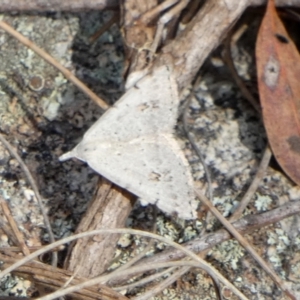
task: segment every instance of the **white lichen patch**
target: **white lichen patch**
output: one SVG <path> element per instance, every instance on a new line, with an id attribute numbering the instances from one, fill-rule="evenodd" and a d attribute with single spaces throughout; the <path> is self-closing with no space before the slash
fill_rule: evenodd
<path id="1" fill-rule="evenodd" d="M 227 267 L 231 267 L 234 271 L 238 268 L 238 264 L 240 260 L 244 255 L 245 250 L 241 247 L 237 241 L 230 240 L 230 241 L 223 242 L 223 243 L 213 248 L 214 249 L 209 252 L 210 257 L 211 256 L 218 261 L 224 264 L 226 268 Z"/>
<path id="2" fill-rule="evenodd" d="M 27 280 L 19 280 L 16 285 L 11 289 L 10 294 L 12 294 L 17 295 L 22 297 L 26 297 L 27 293 L 27 291 L 30 287 L 31 286 L 31 282 Z"/>
<path id="3" fill-rule="evenodd" d="M 262 195 L 258 193 L 254 194 L 256 195 L 255 206 L 258 211 L 266 211 L 269 207 L 269 206 L 272 202 L 272 198 L 270 196 L 266 195 Z"/>
<path id="4" fill-rule="evenodd" d="M 276 247 L 269 247 L 267 253 L 269 261 L 270 261 L 275 268 L 277 268 L 282 267 L 282 260 L 278 252 L 277 251 Z"/>
<path id="5" fill-rule="evenodd" d="M 20 277 L 9 274 L 0 280 L 0 295 L 3 296 L 10 296 L 27 297 L 27 292 L 28 290 L 31 286 L 31 282 Z"/>
<path id="6" fill-rule="evenodd" d="M 118 245 L 124 248 L 128 247 L 131 243 L 131 235 L 129 234 L 124 234 L 126 235 L 122 235 L 119 240 L 118 243 Z"/>
<path id="7" fill-rule="evenodd" d="M 277 228 L 275 231 L 269 232 L 268 233 L 268 238 L 267 242 L 269 245 L 276 246 L 276 248 L 279 253 L 283 253 L 284 252 L 288 249 L 290 245 L 290 241 L 286 233 L 281 229 Z"/>
<path id="8" fill-rule="evenodd" d="M 282 267 L 283 262 L 282 261 L 282 255 L 287 256 L 289 251 L 291 250 L 290 247 L 290 241 L 286 233 L 281 229 L 278 228 L 274 231 L 269 231 L 267 232 L 268 236 L 267 242 L 270 247 L 268 247 L 267 254 L 270 261 L 271 263 L 272 261 L 273 266 L 277 268 Z"/>
<path id="9" fill-rule="evenodd" d="M 194 227 L 190 226 L 188 226 L 184 228 L 183 238 L 181 238 L 177 241 L 180 243 L 192 240 L 194 238 L 197 236 L 197 232 Z"/>
<path id="10" fill-rule="evenodd" d="M 230 202 L 232 202 L 232 198 L 228 196 L 223 196 L 225 197 L 214 197 L 213 200 L 213 204 L 216 206 L 221 205 L 222 207 L 222 215 L 225 217 L 227 217 L 232 211 L 233 204 Z"/>

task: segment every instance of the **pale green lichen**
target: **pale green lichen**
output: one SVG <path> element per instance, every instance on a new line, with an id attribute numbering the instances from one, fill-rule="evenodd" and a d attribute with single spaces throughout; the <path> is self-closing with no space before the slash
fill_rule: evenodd
<path id="1" fill-rule="evenodd" d="M 238 267 L 238 263 L 241 257 L 245 256 L 244 255 L 245 250 L 241 247 L 237 241 L 231 240 L 229 241 L 223 242 L 222 244 L 215 247 L 209 254 L 213 257 L 220 262 L 221 262 L 226 265 L 224 266 L 229 266 L 233 269 L 236 270 Z"/>
<path id="2" fill-rule="evenodd" d="M 231 214 L 232 208 L 233 206 L 231 202 L 232 202 L 232 197 L 230 196 L 225 196 L 221 197 L 214 197 L 213 202 L 214 205 L 222 205 L 222 215 L 225 217 L 229 216 L 230 212 Z"/>
<path id="3" fill-rule="evenodd" d="M 280 229 L 276 229 L 275 232 L 268 232 L 268 238 L 267 242 L 269 245 L 276 246 L 276 249 L 278 253 L 282 253 L 287 250 L 290 244 L 290 241 L 284 230 Z"/>
<path id="4" fill-rule="evenodd" d="M 265 195 L 261 195 L 258 193 L 256 193 L 256 197 L 257 197 L 255 202 L 255 206 L 258 211 L 266 211 L 271 203 L 272 201 L 272 200 L 269 196 Z"/>

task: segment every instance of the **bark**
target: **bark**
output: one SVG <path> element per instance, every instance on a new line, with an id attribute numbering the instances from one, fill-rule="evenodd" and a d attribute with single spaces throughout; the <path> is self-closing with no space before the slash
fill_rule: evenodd
<path id="1" fill-rule="evenodd" d="M 128 216 L 132 208 L 132 204 L 136 197 L 125 190 L 118 187 L 109 182 L 105 179 L 101 178 L 96 195 L 90 204 L 77 229 L 76 233 L 105 228 L 120 228 L 124 227 Z M 73 271 L 80 276 L 88 278 L 94 277 L 104 272 L 112 260 L 114 256 L 117 242 L 120 236 L 118 235 L 102 235 L 76 241 L 69 250 L 69 253 L 65 260 L 65 266 L 69 271 Z"/>

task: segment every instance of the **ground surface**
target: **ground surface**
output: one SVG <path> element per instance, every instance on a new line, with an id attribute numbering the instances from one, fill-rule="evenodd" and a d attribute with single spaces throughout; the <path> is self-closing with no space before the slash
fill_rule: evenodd
<path id="1" fill-rule="evenodd" d="M 1 30 L 0 35 L 0 130 L 18 151 L 35 177 L 49 213 L 56 239 L 72 234 L 92 196 L 98 176 L 86 166 L 75 160 L 61 164 L 57 157 L 77 144 L 85 131 L 101 114 L 101 109 L 64 79 L 60 73 L 14 39 Z M 227 68 L 223 66 L 217 52 L 207 62 L 200 75 L 201 79 L 196 87 L 190 107 L 189 124 L 211 173 L 214 197 L 213 202 L 226 217 L 230 214 L 250 184 L 266 144 L 265 131 L 256 113 L 242 96 L 232 80 Z M 113 103 L 123 93 L 122 77 L 123 55 L 122 41 L 118 29 L 115 25 L 91 46 L 87 39 L 109 18 L 108 14 L 95 13 L 69 14 L 56 14 L 8 16 L 4 17 L 11 25 L 54 56 L 108 102 Z M 9 203 L 15 219 L 20 224 L 29 246 L 40 244 L 40 235 L 45 243 L 48 238 L 43 229 L 43 221 L 32 191 L 17 163 L 0 144 L 0 187 L 3 196 Z M 280 276 L 294 284 L 295 289 L 300 288 L 300 241 L 298 237 L 298 218 L 294 217 L 255 232 L 247 237 L 257 250 L 275 269 Z M 283 299 L 282 294 L 270 280 L 235 241 L 228 241 L 209 251 L 207 259 L 251 299 Z M 247 213 L 256 213 L 273 208 L 289 200 L 298 198 L 299 190 L 281 172 L 270 167 L 252 202 L 247 209 Z M 211 281 L 199 271 L 193 270 L 162 294 L 158 299 L 215 299 Z M 187 223 L 166 218 L 159 212 L 157 220 L 157 232 L 180 242 L 198 235 L 203 228 L 203 219 Z M 254 30 L 240 41 L 234 55 L 240 74 L 253 88 L 253 64 Z M 192 167 L 196 185 L 201 188 L 207 188 L 203 167 L 192 150 L 179 123 L 178 136 Z M 137 228 L 147 228 L 152 226 L 152 208 L 137 207 L 127 222 Z M 7 285 L 14 285 L 5 281 L 0 286 L 0 295 L 7 295 Z M 215 230 L 219 225 L 212 219 L 208 227 L 210 231 Z M 188 90 L 182 96 L 183 101 L 188 96 Z M 43 82 L 41 88 L 38 83 L 41 77 Z M 121 247 L 119 251 L 130 252 Z M 4 246 L 8 243 L 3 239 Z"/>

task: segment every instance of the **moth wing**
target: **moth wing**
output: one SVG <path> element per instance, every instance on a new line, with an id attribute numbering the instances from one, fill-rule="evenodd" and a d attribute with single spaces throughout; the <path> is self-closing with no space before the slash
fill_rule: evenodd
<path id="1" fill-rule="evenodd" d="M 142 135 L 153 135 L 159 132 L 164 133 L 171 133 L 176 123 L 178 111 L 179 99 L 176 84 L 169 70 L 165 65 L 156 69 L 150 74 L 141 79 L 138 83 L 127 91 L 111 108 L 106 111 L 94 125 L 88 130 L 84 136 L 84 141 L 89 141 L 97 139 L 107 139 L 117 141 L 128 141 L 132 139 L 137 138 Z"/>
<path id="2" fill-rule="evenodd" d="M 90 167 L 111 181 L 131 192 L 142 199 L 144 204 L 156 204 L 160 209 L 168 214 L 176 214 L 180 217 L 186 219 L 192 219 L 196 218 L 196 214 L 197 202 L 196 203 L 193 187 L 193 180 L 190 172 L 188 163 L 177 143 L 171 135 L 158 135 L 156 136 L 146 136 L 124 143 L 104 143 L 100 140 L 97 140 L 92 143 L 79 144 L 80 148 L 74 149 L 76 151 L 75 156 L 88 163 Z"/>

